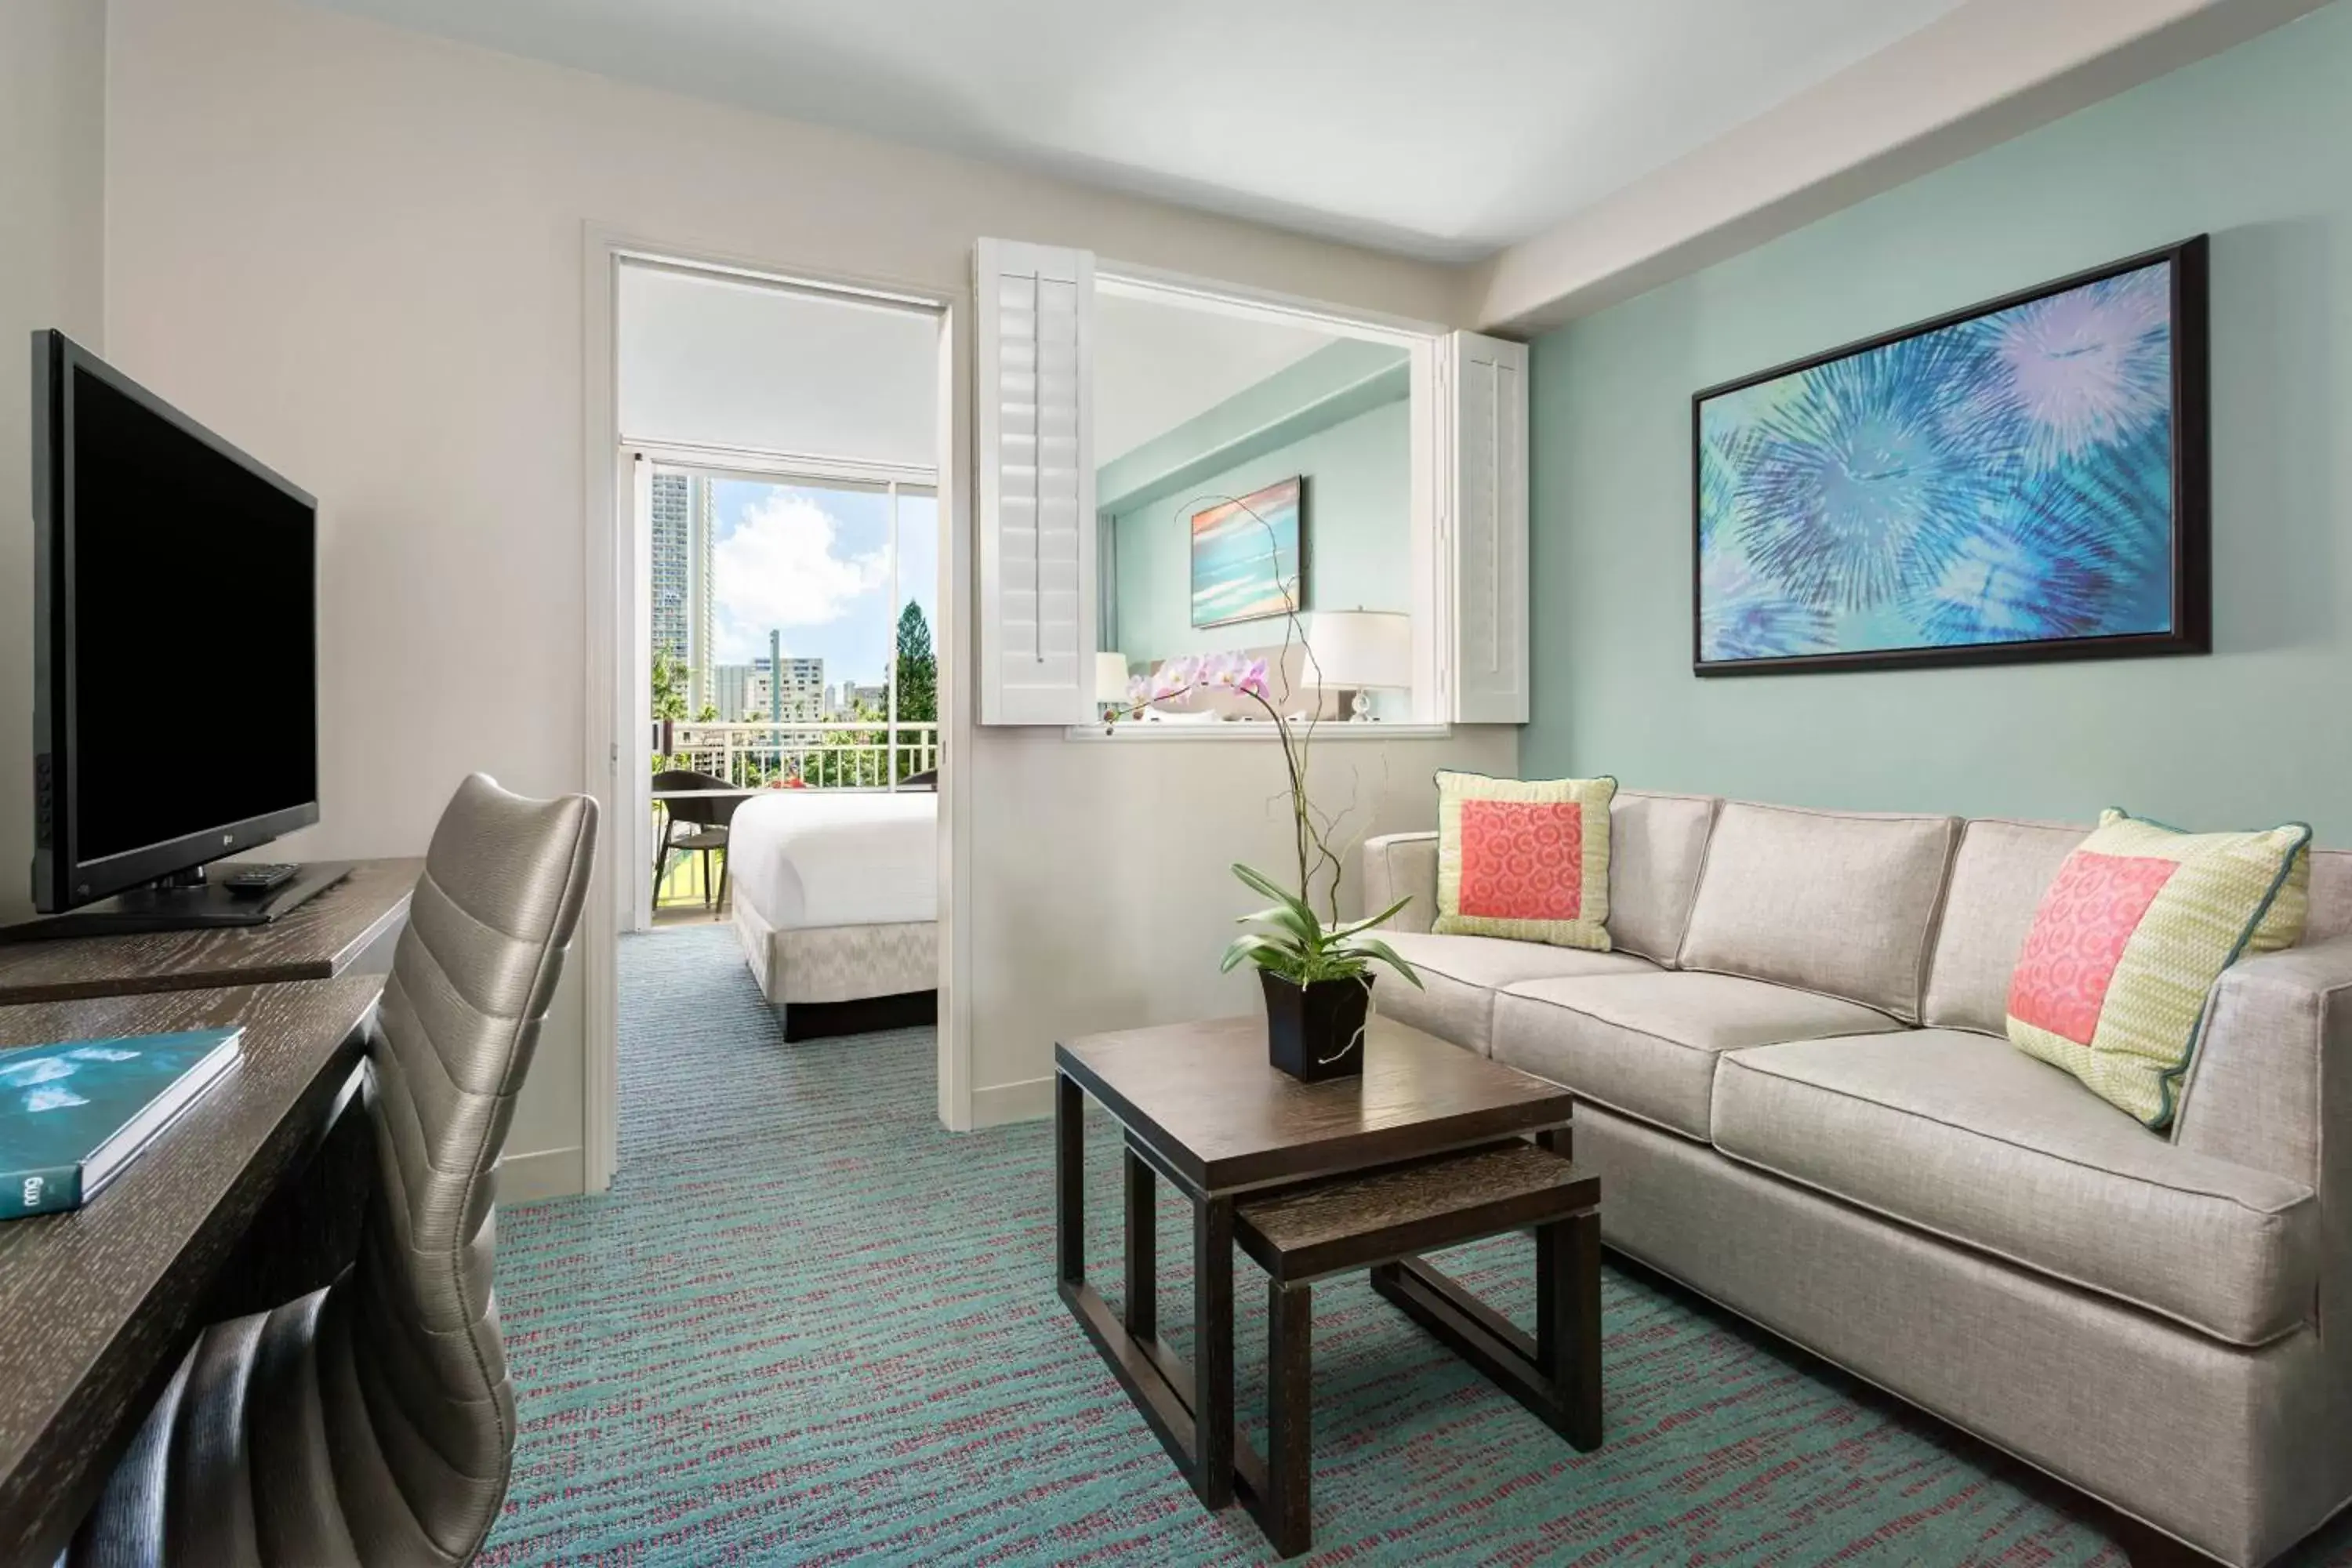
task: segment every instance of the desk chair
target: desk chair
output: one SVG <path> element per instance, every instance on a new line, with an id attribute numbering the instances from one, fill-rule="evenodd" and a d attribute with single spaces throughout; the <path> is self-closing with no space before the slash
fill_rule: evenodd
<path id="1" fill-rule="evenodd" d="M 465 780 L 437 826 L 381 1005 L 368 1026 L 366 1103 L 378 1164 L 357 1260 L 334 1284 L 273 1310 L 205 1328 L 140 1432 L 66 1555 L 69 1564 L 331 1568 L 464 1564 L 478 1551 L 502 1503 L 515 1437 L 515 1409 L 491 1289 L 497 1161 L 591 876 L 597 808 L 587 796 L 527 800 L 478 774 Z"/>
<path id="2" fill-rule="evenodd" d="M 708 908 L 724 908 L 728 870 L 726 855 L 730 821 L 744 797 L 700 795 L 663 801 L 665 816 L 653 868 L 656 891 L 670 850 L 699 851 L 702 858 L 702 879 Z M 656 795 L 671 791 L 726 790 L 737 787 L 725 779 L 691 770 L 669 770 L 655 774 L 651 787 Z M 710 854 L 720 850 L 719 877 L 714 896 L 710 874 Z M 691 830 L 681 837 L 677 833 L 681 826 Z"/>

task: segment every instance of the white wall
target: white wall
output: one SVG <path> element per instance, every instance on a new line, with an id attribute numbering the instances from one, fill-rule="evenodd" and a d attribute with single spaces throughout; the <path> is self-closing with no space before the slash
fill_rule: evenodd
<path id="1" fill-rule="evenodd" d="M 975 1109 L 981 1122 L 1047 1112 L 1054 1042 L 1082 1033 L 1259 1010 L 1255 972 L 1217 974 L 1217 958 L 1234 932 L 1232 918 L 1264 904 L 1232 879 L 1229 864 L 1243 860 L 1277 876 L 1295 866 L 1281 756 L 1270 743 L 1220 739 L 1069 741 L 1055 731 L 997 731 L 988 756 L 990 786 L 977 805 L 973 871 L 990 903 L 974 931 L 975 1015 L 988 1023 L 974 1040 Z M 1517 772 L 1516 728 L 1462 728 L 1450 740 L 1322 741 L 1312 750 L 1311 787 L 1326 809 L 1358 805 L 1347 829 L 1377 833 L 1435 826 L 1434 772 L 1443 766 L 1508 776 Z M 1357 910 L 1352 858 L 1342 912 Z"/>
<path id="2" fill-rule="evenodd" d="M 455 782 L 474 767 L 533 794 L 583 787 L 583 228 L 591 220 L 698 250 L 764 258 L 808 273 L 892 278 L 926 289 L 967 290 L 971 239 L 983 233 L 1087 247 L 1118 258 L 1429 320 L 1451 320 L 1460 287 L 1446 271 L 525 62 L 278 0 L 115 0 L 108 43 L 109 358 L 321 497 L 322 823 L 287 846 L 305 856 L 415 852 Z M 1239 909 L 1222 863 L 1272 853 L 1271 755 L 1232 745 L 1129 752 L 1045 735 L 986 732 L 958 768 L 976 820 L 974 1078 L 982 1089 L 1045 1075 L 1055 1035 L 1203 1001 L 1202 936 Z M 554 1190 L 579 1169 L 582 1047 L 576 1005 L 569 1001 L 531 1075 L 512 1137 L 518 1191 Z M 1393 820 L 1433 814 L 1425 781 L 1442 746 L 1395 746 Z M 1445 761 L 1505 772 L 1514 742 L 1504 735 L 1446 751 Z"/>
<path id="3" fill-rule="evenodd" d="M 102 352 L 104 55 L 105 0 L 7 0 L 0 8 L 0 922 L 28 917 L 32 825 L 30 742 L 33 677 L 33 533 L 30 520 L 28 335 L 52 326 Z"/>

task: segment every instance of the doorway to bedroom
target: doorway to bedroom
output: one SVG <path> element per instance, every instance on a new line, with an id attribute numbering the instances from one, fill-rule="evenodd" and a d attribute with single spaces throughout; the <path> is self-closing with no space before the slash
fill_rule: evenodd
<path id="1" fill-rule="evenodd" d="M 633 562 L 629 645 L 616 662 L 634 713 L 616 752 L 615 850 L 629 857 L 615 972 L 617 1161 L 625 1165 L 656 1060 L 632 1067 L 642 1047 L 731 1014 L 745 1025 L 730 1035 L 748 1053 L 832 1044 L 849 1049 L 878 1031 L 929 1029 L 938 1012 L 942 721 L 940 431 L 943 320 L 938 308 L 869 291 L 625 255 L 614 270 L 616 498 Z"/>

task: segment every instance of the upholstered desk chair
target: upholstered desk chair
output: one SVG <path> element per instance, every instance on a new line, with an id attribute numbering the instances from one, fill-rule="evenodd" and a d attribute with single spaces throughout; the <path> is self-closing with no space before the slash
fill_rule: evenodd
<path id="1" fill-rule="evenodd" d="M 378 1014 L 369 1026 L 366 1100 L 379 1166 L 356 1262 L 333 1285 L 274 1310 L 205 1329 L 142 1430 L 68 1553 L 74 1564 L 298 1568 L 466 1563 L 479 1550 L 503 1499 L 515 1436 L 515 1408 L 491 1290 L 497 1162 L 590 878 L 597 810 L 587 796 L 527 800 L 476 774 L 463 783 L 437 826 Z"/>

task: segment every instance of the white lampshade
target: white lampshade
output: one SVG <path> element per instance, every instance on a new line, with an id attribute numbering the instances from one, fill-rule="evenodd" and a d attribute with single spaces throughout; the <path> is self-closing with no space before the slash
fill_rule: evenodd
<path id="1" fill-rule="evenodd" d="M 1096 663 L 1096 700 L 1098 704 L 1124 703 L 1127 700 L 1129 683 L 1128 662 L 1124 654 L 1114 652 L 1097 652 Z"/>
<path id="2" fill-rule="evenodd" d="M 1354 610 L 1314 613 L 1305 635 L 1312 658 L 1307 671 L 1326 689 L 1410 689 L 1412 682 L 1412 618 L 1404 613 Z"/>

